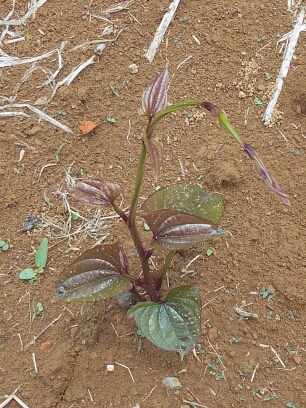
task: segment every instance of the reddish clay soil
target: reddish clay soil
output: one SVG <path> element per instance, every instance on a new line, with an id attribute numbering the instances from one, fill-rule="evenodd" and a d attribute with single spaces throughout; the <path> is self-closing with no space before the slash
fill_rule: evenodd
<path id="1" fill-rule="evenodd" d="M 34 57 L 57 48 L 64 41 L 68 41 L 62 53 L 63 67 L 57 79 L 58 83 L 79 64 L 96 55 L 94 63 L 83 70 L 69 86 L 61 86 L 49 103 L 34 105 L 70 128 L 73 133 L 67 133 L 28 110 L 19 108 L 31 116 L 0 117 L 0 183 L 1 205 L 0 239 L 6 240 L 11 248 L 0 252 L 1 311 L 0 316 L 0 403 L 18 387 L 17 395 L 29 408 L 116 407 L 132 408 L 205 406 L 210 408 L 233 407 L 255 408 L 268 406 L 301 408 L 306 406 L 306 378 L 305 311 L 306 301 L 305 212 L 306 190 L 305 140 L 306 132 L 306 34 L 301 33 L 294 59 L 279 100 L 273 126 L 265 128 L 261 117 L 271 96 L 283 57 L 277 45 L 278 37 L 293 29 L 294 13 L 287 12 L 287 1 L 214 1 L 182 0 L 152 63 L 146 62 L 145 53 L 171 0 L 136 0 L 125 10 L 106 15 L 102 12 L 114 4 L 110 1 L 76 2 L 54 0 L 44 3 L 25 25 L 8 28 L 25 37 L 25 41 L 2 44 L 2 51 L 11 56 Z M 187 109 L 167 117 L 157 131 L 164 143 L 165 159 L 158 183 L 162 187 L 181 180 L 197 183 L 206 191 L 222 193 L 226 209 L 220 223 L 232 236 L 186 250 L 176 255 L 169 271 L 170 287 L 198 282 L 203 306 L 202 317 L 203 328 L 194 353 L 189 352 L 182 362 L 177 354 L 160 350 L 143 338 L 140 352 L 135 323 L 127 318 L 115 299 L 85 304 L 65 304 L 55 298 L 55 283 L 62 270 L 83 251 L 96 244 L 96 239 L 83 232 L 67 237 L 63 228 L 68 217 L 60 194 L 68 169 L 73 177 L 94 178 L 120 183 L 126 192 L 121 208 L 129 207 L 145 119 L 137 115 L 143 89 L 169 61 L 170 76 L 169 99 L 171 103 L 194 98 L 210 101 L 223 107 L 233 125 L 244 139 L 258 151 L 270 171 L 291 199 L 291 207 L 285 207 L 263 184 L 236 142 L 202 109 Z M 51 98 L 52 88 L 39 87 L 58 66 L 57 53 L 37 62 L 34 70 L 15 92 L 31 63 L 0 69 L 0 103 L 7 104 L 7 99 L 16 94 L 14 102 L 33 104 L 42 97 Z M 19 279 L 20 270 L 34 266 L 34 252 L 44 236 L 48 237 L 50 246 L 48 262 L 43 274 L 32 285 Z M 111 217 L 107 222 L 105 243 L 123 241 L 127 255 L 134 250 L 122 223 Z M 144 198 L 154 191 L 154 176 L 148 161 L 145 183 L 141 194 Z M 69 203 L 87 219 L 94 219 L 94 209 L 69 198 Z M 33 232 L 22 232 L 21 228 L 30 214 L 43 220 Z M 183 387 L 171 392 L 162 383 L 164 376 L 177 376 Z M 257 319 L 240 321 L 234 306 L 241 306 L 258 315 Z M 72 52 L 75 46 L 99 39 L 107 45 L 102 54 L 97 56 L 92 50 L 97 44 L 85 45 Z M 99 126 L 91 133 L 83 136 L 78 126 L 84 120 L 94 121 Z M 12 19 L 17 19 L 26 13 L 26 1 L 18 1 Z M 198 273 L 180 278 L 181 271 L 196 255 L 200 255 L 190 267 Z M 11 2 L 1 0 L 0 17 L 5 17 L 11 9 Z M 57 321 L 32 344 L 27 344 L 58 316 Z M 130 267 L 138 274 L 140 265 L 135 257 L 129 256 Z M 33 317 L 33 308 L 40 301 L 44 310 Z M 80 219 L 72 223 L 71 234 L 82 224 Z M 154 262 L 159 267 L 164 255 L 155 255 Z M 101 36 L 106 26 L 112 27 L 112 34 Z M 270 289 L 270 297 L 261 295 L 263 287 Z M 131 73 L 130 64 L 138 65 L 138 73 Z M 213 247 L 216 253 L 208 258 L 206 250 Z M 114 372 L 105 371 L 108 364 L 115 364 Z M 126 369 L 116 363 L 130 367 L 135 383 Z M 33 352 L 37 362 L 37 374 L 33 369 Z M 87 16 L 88 11 L 109 21 Z M 13 401 L 6 406 L 14 408 L 20 405 Z M 40 351 L 50 341 L 48 350 Z M 50 209 L 43 196 L 52 203 Z M 263 105 L 254 104 L 257 97 Z M 56 151 L 62 146 L 56 162 Z"/>

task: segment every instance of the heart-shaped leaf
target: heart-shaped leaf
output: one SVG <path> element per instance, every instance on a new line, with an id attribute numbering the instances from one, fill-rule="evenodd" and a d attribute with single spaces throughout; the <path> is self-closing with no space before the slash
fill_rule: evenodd
<path id="1" fill-rule="evenodd" d="M 209 195 L 206 193 L 197 185 L 190 183 L 182 183 L 161 189 L 150 196 L 145 202 L 142 207 L 144 211 L 149 212 L 161 209 L 170 209 L 177 210 L 201 217 L 216 223 L 218 222 L 224 211 L 224 207 L 222 198 L 219 194 Z"/>
<path id="2" fill-rule="evenodd" d="M 197 244 L 205 240 L 211 240 L 227 233 L 222 228 L 208 220 L 203 218 L 186 213 L 182 211 L 166 209 L 162 210 L 156 210 L 142 216 L 149 226 L 152 232 L 154 237 L 151 245 L 170 250 L 180 250 Z"/>
<path id="3" fill-rule="evenodd" d="M 96 180 L 92 180 L 84 182 L 79 182 L 73 186 L 66 185 L 66 190 L 72 195 L 76 198 L 86 202 L 86 203 L 95 205 L 104 206 L 110 206 L 114 201 L 121 193 L 121 189 L 120 185 L 111 183 L 104 183 L 100 181 Z"/>
<path id="4" fill-rule="evenodd" d="M 173 289 L 168 295 L 164 303 L 162 304 L 151 302 L 147 302 L 139 303 L 129 310 L 128 315 L 130 318 L 134 318 L 138 327 L 147 339 L 157 346 L 165 350 L 171 351 L 175 351 L 181 354 L 184 354 L 194 347 L 198 338 L 200 331 L 200 317 L 201 307 L 198 286 L 194 284 L 187 286 Z"/>
<path id="5" fill-rule="evenodd" d="M 87 251 L 71 263 L 62 273 L 56 285 L 56 295 L 60 300 L 75 301 L 91 301 L 101 299 L 105 299 L 116 295 L 124 291 L 131 289 L 132 285 L 126 277 L 127 265 L 127 259 L 121 245 L 118 243 L 110 245 L 98 246 Z"/>

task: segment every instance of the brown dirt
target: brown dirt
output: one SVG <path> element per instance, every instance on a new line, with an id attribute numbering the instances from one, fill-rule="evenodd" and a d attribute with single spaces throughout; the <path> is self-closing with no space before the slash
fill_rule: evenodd
<path id="1" fill-rule="evenodd" d="M 135 0 L 129 10 L 108 15 L 117 30 L 124 29 L 115 41 L 106 43 L 106 50 L 68 86 L 61 87 L 51 102 L 37 106 L 71 128 L 74 133 L 68 134 L 31 114 L 30 118 L 10 117 L 0 119 L 1 154 L 0 171 L 1 214 L 0 239 L 6 239 L 11 246 L 7 252 L 0 251 L 1 267 L 0 356 L 0 398 L 21 386 L 16 394 L 30 407 L 135 407 L 181 407 L 186 399 L 210 407 L 285 407 L 289 401 L 299 408 L 306 406 L 305 284 L 306 280 L 305 241 L 306 227 L 305 212 L 306 190 L 305 179 L 306 91 L 305 87 L 306 35 L 302 32 L 291 68 L 279 101 L 279 114 L 273 127 L 264 127 L 260 120 L 283 58 L 276 48 L 277 36 L 292 30 L 293 16 L 286 10 L 287 2 L 282 0 L 236 3 L 229 0 L 205 2 L 183 0 L 152 64 L 147 63 L 143 56 L 170 1 Z M 245 140 L 254 146 L 291 200 L 291 207 L 285 208 L 258 178 L 236 143 L 202 110 L 190 109 L 167 118 L 158 131 L 165 143 L 165 162 L 158 184 L 165 185 L 181 180 L 199 182 L 206 191 L 223 193 L 226 209 L 220 225 L 233 233 L 232 238 L 214 242 L 177 254 L 170 269 L 170 283 L 172 287 L 180 284 L 180 272 L 196 254 L 201 255 L 191 266 L 198 274 L 181 278 L 181 284 L 199 282 L 203 306 L 203 329 L 198 343 L 205 354 L 188 353 L 182 362 L 178 355 L 160 350 L 144 339 L 141 350 L 137 351 L 138 338 L 134 322 L 127 319 L 115 300 L 90 304 L 65 305 L 55 299 L 54 284 L 61 270 L 82 251 L 95 243 L 94 239 L 82 235 L 71 240 L 70 245 L 79 250 L 65 253 L 70 242 L 52 236 L 59 230 L 41 227 L 31 233 L 21 233 L 21 227 L 30 214 L 57 222 L 65 219 L 66 215 L 58 192 L 65 180 L 65 169 L 71 168 L 72 176 L 96 177 L 122 184 L 127 192 L 122 207 L 128 206 L 141 144 L 141 130 L 145 120 L 136 115 L 143 89 L 168 60 L 171 74 L 170 101 L 177 102 L 185 98 L 198 98 L 222 105 L 231 121 Z M 22 31 L 26 41 L 3 45 L 3 52 L 19 57 L 39 55 L 59 46 L 62 41 L 68 41 L 63 53 L 64 68 L 58 77 L 61 81 L 76 65 L 94 55 L 91 45 L 69 53 L 74 46 L 100 38 L 104 25 L 102 19 L 89 21 L 82 3 L 53 0 L 45 3 L 25 26 L 10 29 Z M 19 280 L 20 269 L 33 266 L 33 253 L 44 236 L 49 236 L 51 246 L 47 267 L 32 286 Z M 51 89 L 37 88 L 47 77 L 39 68 L 20 88 L 15 102 L 32 104 L 41 97 L 51 95 Z M 30 65 L 26 64 L 0 70 L 0 95 L 9 97 Z M 244 305 L 260 317 L 251 321 L 239 321 L 234 309 L 236 305 Z M 179 391 L 167 391 L 162 383 L 164 376 L 176 376 L 184 387 Z M 123 225 L 116 222 L 105 242 L 113 242 L 126 238 Z M 21 341 L 25 345 L 62 312 L 59 321 L 51 327 L 30 347 L 22 350 Z M 99 126 L 89 135 L 83 136 L 78 128 L 82 120 L 93 120 Z M 57 56 L 37 62 L 36 67 L 56 71 Z M 92 1 L 90 11 L 98 16 L 113 3 Z M 149 168 L 142 195 L 148 195 L 154 188 L 152 172 Z M 115 372 L 106 374 L 106 365 L 117 362 L 129 366 L 135 380 L 134 384 L 126 369 L 115 364 Z M 42 302 L 45 310 L 30 322 L 32 303 Z M 259 295 L 262 287 L 273 287 L 277 294 L 271 301 Z M 55 162 L 55 153 L 63 142 L 59 164 L 43 169 L 39 182 L 38 176 L 43 166 Z M 24 15 L 26 2 L 19 1 L 14 18 Z M 73 201 L 83 215 L 91 216 L 93 210 Z M 1 16 L 8 15 L 11 2 L 1 1 Z M 270 348 L 260 344 L 272 346 L 279 354 L 286 368 L 282 366 Z M 139 66 L 139 72 L 133 75 L 128 68 L 133 62 Z M 43 353 L 39 347 L 48 340 L 53 344 Z M 33 150 L 16 145 L 17 139 L 27 143 Z M 32 352 L 36 357 L 38 373 L 33 372 Z M 207 258 L 206 249 L 213 246 L 216 254 Z M 138 274 L 138 262 L 130 256 L 131 264 Z M 252 102 L 256 96 L 265 103 L 261 107 Z M 125 139 L 131 119 L 130 145 Z M 191 59 L 177 70 L 177 65 L 190 55 Z M 186 176 L 181 175 L 179 159 L 186 169 Z M 43 195 L 49 198 L 53 205 L 49 210 Z M 133 250 L 129 240 L 125 247 L 128 254 Z M 226 380 L 216 378 L 225 369 Z M 119 92 L 119 98 L 112 93 L 110 84 Z M 20 149 L 26 150 L 23 159 L 19 161 Z M 115 117 L 115 125 L 108 122 L 107 117 Z M 193 35 L 200 39 L 200 46 L 193 40 Z M 245 98 L 238 98 L 240 90 L 246 94 Z M 224 357 L 218 364 L 216 353 Z M 9 408 L 17 407 L 17 403 L 11 401 Z M 66 116 L 55 113 L 65 110 Z"/>

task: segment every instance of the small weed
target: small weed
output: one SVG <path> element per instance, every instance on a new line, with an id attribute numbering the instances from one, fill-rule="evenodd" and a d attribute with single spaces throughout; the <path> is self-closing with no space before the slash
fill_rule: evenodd
<path id="1" fill-rule="evenodd" d="M 47 205 L 48 205 L 49 209 L 53 206 L 55 205 L 51 203 L 49 199 L 46 195 L 43 195 L 43 198 Z"/>
<path id="2" fill-rule="evenodd" d="M 236 344 L 242 341 L 242 337 L 238 338 L 233 337 L 232 336 L 231 341 Z"/>
<path id="3" fill-rule="evenodd" d="M 266 401 L 264 402 L 269 401 L 274 399 L 278 399 L 280 397 L 276 394 L 271 394 L 271 395 L 264 398 L 263 397 L 263 401 Z"/>
<path id="4" fill-rule="evenodd" d="M 119 94 L 111 84 L 110 87 L 112 91 L 113 94 L 117 97 L 121 96 Z"/>
<path id="5" fill-rule="evenodd" d="M 255 97 L 253 101 L 255 105 L 262 105 L 262 101 L 257 97 Z"/>
<path id="6" fill-rule="evenodd" d="M 48 251 L 48 239 L 44 237 L 40 244 L 35 255 L 35 264 L 37 268 L 35 270 L 30 268 L 23 269 L 20 273 L 19 276 L 20 279 L 29 281 L 31 284 L 37 280 L 37 274 L 42 273 L 47 261 Z"/>
<path id="7" fill-rule="evenodd" d="M 214 248 L 209 248 L 208 250 L 207 248 L 206 254 L 209 258 L 212 254 L 213 256 L 215 252 Z"/>
<path id="8" fill-rule="evenodd" d="M 9 249 L 9 245 L 8 242 L 7 242 L 4 240 L 0 240 L 0 247 L 2 250 L 3 251 L 7 251 Z"/>
<path id="9" fill-rule="evenodd" d="M 117 120 L 113 117 L 107 117 L 107 121 L 110 123 L 114 124 L 116 121 Z"/>
<path id="10" fill-rule="evenodd" d="M 71 215 L 72 220 L 78 220 L 80 215 L 79 214 L 78 212 L 72 212 Z"/>
<path id="11" fill-rule="evenodd" d="M 62 143 L 57 150 L 55 154 L 56 163 L 60 162 L 59 161 L 59 155 L 61 151 L 65 145 L 65 143 Z"/>
<path id="12" fill-rule="evenodd" d="M 264 300 L 269 294 L 271 294 L 272 291 L 269 289 L 267 289 L 264 287 L 263 286 L 260 292 L 260 294 Z"/>
<path id="13" fill-rule="evenodd" d="M 38 302 L 35 306 L 35 303 L 33 299 L 32 305 L 33 313 L 31 318 L 32 322 L 35 320 L 36 316 L 40 314 L 44 310 L 43 306 L 41 302 Z"/>

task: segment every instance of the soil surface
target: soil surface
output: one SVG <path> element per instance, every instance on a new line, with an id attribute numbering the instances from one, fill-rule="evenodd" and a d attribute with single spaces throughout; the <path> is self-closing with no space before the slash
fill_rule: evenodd
<path id="1" fill-rule="evenodd" d="M 306 194 L 305 138 L 306 134 L 306 33 L 302 33 L 270 127 L 262 125 L 262 116 L 272 95 L 283 56 L 278 39 L 294 26 L 294 12 L 288 12 L 286 0 L 239 1 L 219 0 L 214 1 L 182 0 L 152 63 L 147 62 L 145 54 L 171 0 L 139 0 L 115 3 L 122 11 L 103 13 L 115 4 L 110 1 L 73 2 L 54 0 L 45 2 L 25 24 L 9 27 L 9 31 L 24 37 L 24 41 L 10 42 L 16 38 L 6 33 L 1 48 L 8 56 L 35 57 L 56 49 L 67 40 L 61 54 L 63 66 L 55 81 L 59 83 L 77 66 L 95 56 L 94 63 L 83 69 L 69 85 L 61 85 L 54 94 L 54 84 L 41 86 L 58 68 L 58 52 L 40 60 L 0 69 L 0 105 L 14 103 L 35 106 L 73 131 L 68 133 L 24 107 L 5 109 L 26 112 L 29 116 L 0 117 L 0 179 L 1 211 L 0 238 L 9 244 L 9 250 L 0 250 L 0 403 L 18 387 L 17 396 L 29 407 L 141 407 L 240 407 L 253 408 L 269 406 L 302 408 L 306 406 L 306 346 L 305 342 L 306 306 L 305 208 Z M 290 197 L 291 207 L 286 207 L 263 185 L 240 146 L 202 109 L 187 109 L 167 117 L 157 131 L 164 143 L 165 159 L 158 183 L 162 187 L 182 180 L 199 184 L 206 192 L 219 192 L 225 201 L 225 212 L 219 224 L 233 236 L 203 244 L 176 255 L 169 270 L 170 288 L 198 281 L 202 303 L 202 331 L 194 352 L 189 352 L 181 362 L 179 355 L 161 350 L 137 335 L 134 321 L 128 320 L 115 299 L 85 304 L 66 304 L 55 299 L 55 283 L 62 270 L 83 251 L 102 241 L 109 243 L 123 240 L 131 269 L 139 274 L 139 264 L 123 224 L 111 213 L 105 214 L 68 197 L 70 207 L 81 216 L 70 223 L 63 196 L 66 172 L 75 177 L 121 183 L 126 193 L 120 208 L 128 208 L 133 187 L 145 118 L 138 116 L 142 92 L 147 85 L 168 62 L 170 74 L 169 101 L 173 103 L 192 98 L 210 101 L 223 107 L 240 136 L 258 151 L 271 173 Z M 34 268 L 35 251 L 43 237 L 48 237 L 50 247 L 47 265 L 34 284 L 19 280 L 19 272 L 25 268 Z M 142 198 L 155 191 L 154 175 L 148 160 Z M 168 391 L 162 382 L 165 376 L 177 377 L 183 388 Z M 18 1 L 11 19 L 18 19 L 26 14 L 28 1 Z M 32 231 L 21 232 L 27 217 L 33 215 L 41 220 Z M 84 119 L 99 125 L 90 133 L 83 135 L 78 126 Z M 235 310 L 236 305 L 259 316 L 251 320 L 240 319 Z M 11 2 L 1 0 L 0 17 L 5 18 L 11 9 Z M 162 264 L 163 254 L 152 257 L 156 268 Z M 182 270 L 197 256 L 188 269 L 194 271 L 183 276 Z M 32 339 L 56 319 L 39 337 L 33 345 Z M 11 408 L 20 406 L 15 400 L 6 405 Z M 114 373 L 106 370 L 108 364 L 114 364 Z M 215 249 L 213 256 L 206 256 L 209 248 Z M 99 43 L 107 47 L 99 54 Z M 37 303 L 42 303 L 43 311 L 37 310 Z M 33 356 L 38 367 L 35 373 Z M 149 242 L 150 232 L 144 238 Z"/>

